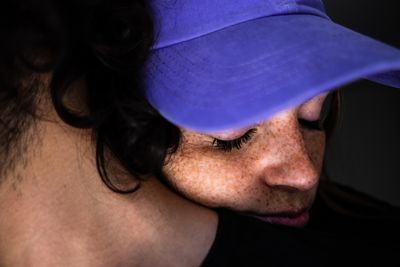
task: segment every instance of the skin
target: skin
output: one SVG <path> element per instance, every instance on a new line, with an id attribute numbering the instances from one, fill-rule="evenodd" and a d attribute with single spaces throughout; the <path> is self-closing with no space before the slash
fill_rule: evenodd
<path id="1" fill-rule="evenodd" d="M 286 110 L 261 123 L 237 130 L 208 134 L 200 133 L 182 129 L 182 141 L 177 153 L 171 155 L 165 168 L 166 175 L 172 186 L 186 197 L 209 207 L 225 207 L 246 214 L 264 217 L 279 216 L 286 213 L 299 213 L 309 209 L 314 201 L 321 171 L 325 145 L 325 135 L 323 131 L 309 129 L 299 124 L 298 119 L 314 121 L 319 119 L 323 103 L 328 94 L 321 94 L 294 108 Z M 213 139 L 230 140 L 240 137 L 250 129 L 257 129 L 251 137 L 240 149 L 233 149 L 229 152 L 223 151 L 213 146 Z"/>
<path id="2" fill-rule="evenodd" d="M 4 182 L 0 185 L 0 266 L 108 266 L 199 266 L 212 244 L 215 236 L 218 220 L 217 215 L 209 209 L 196 205 L 174 193 L 163 185 L 155 178 L 149 178 L 135 194 L 121 195 L 112 192 L 102 183 L 96 168 L 93 143 L 90 130 L 78 130 L 67 125 L 60 121 L 51 105 L 40 107 L 48 117 L 44 120 L 38 120 L 32 130 L 36 142 L 30 142 L 25 164 L 17 161 L 15 170 L 6 177 L 2 177 Z M 119 177 L 131 181 L 131 177 Z M 111 158 L 112 164 L 116 164 Z"/>

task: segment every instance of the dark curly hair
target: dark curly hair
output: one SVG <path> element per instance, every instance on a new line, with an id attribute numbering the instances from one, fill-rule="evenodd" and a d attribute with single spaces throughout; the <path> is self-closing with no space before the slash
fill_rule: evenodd
<path id="1" fill-rule="evenodd" d="M 111 190 L 121 193 L 129 193 L 138 189 L 141 183 L 136 183 L 128 189 L 117 187 L 108 173 L 110 155 L 117 160 L 126 172 L 140 181 L 151 175 L 161 176 L 161 172 L 167 153 L 174 151 L 179 144 L 180 130 L 162 118 L 144 99 L 137 81 L 137 74 L 145 59 L 153 39 L 153 28 L 144 0 L 5 0 L 0 10 L 0 34 L 2 38 L 0 45 L 1 56 L 0 77 L 0 180 L 16 163 L 24 158 L 27 147 L 34 135 L 30 130 L 38 116 L 36 110 L 37 103 L 41 100 L 38 96 L 41 89 L 35 77 L 43 73 L 51 73 L 51 80 L 47 88 L 56 112 L 65 123 L 77 128 L 93 130 L 93 137 L 96 147 L 96 161 L 99 174 L 104 182 Z M 71 89 L 71 84 L 83 78 L 86 84 L 84 95 L 88 110 L 84 115 L 71 110 L 63 101 Z"/>

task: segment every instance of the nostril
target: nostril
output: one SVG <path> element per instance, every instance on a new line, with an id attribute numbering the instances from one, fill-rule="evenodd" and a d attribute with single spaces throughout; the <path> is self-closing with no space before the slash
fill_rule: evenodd
<path id="1" fill-rule="evenodd" d="M 273 188 L 281 191 L 285 191 L 285 192 L 293 194 L 296 193 L 300 192 L 301 190 L 295 187 L 284 185 L 274 185 Z"/>

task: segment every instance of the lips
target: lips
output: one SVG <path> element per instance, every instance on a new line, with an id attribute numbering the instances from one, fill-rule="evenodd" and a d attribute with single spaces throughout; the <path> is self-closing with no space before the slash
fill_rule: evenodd
<path id="1" fill-rule="evenodd" d="M 309 213 L 306 209 L 305 211 L 297 212 L 293 212 L 281 213 L 268 216 L 255 216 L 259 219 L 263 221 L 271 224 L 275 224 L 288 226 L 292 227 L 301 228 L 306 226 L 309 220 Z"/>

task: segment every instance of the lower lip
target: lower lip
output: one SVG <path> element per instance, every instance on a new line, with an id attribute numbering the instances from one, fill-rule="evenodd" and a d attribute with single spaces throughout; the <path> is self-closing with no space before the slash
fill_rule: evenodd
<path id="1" fill-rule="evenodd" d="M 272 224 L 283 225 L 292 227 L 301 228 L 306 226 L 309 220 L 309 212 L 305 212 L 293 217 L 271 217 L 265 216 L 267 217 L 261 217 L 257 216 L 257 218 L 265 222 Z"/>

